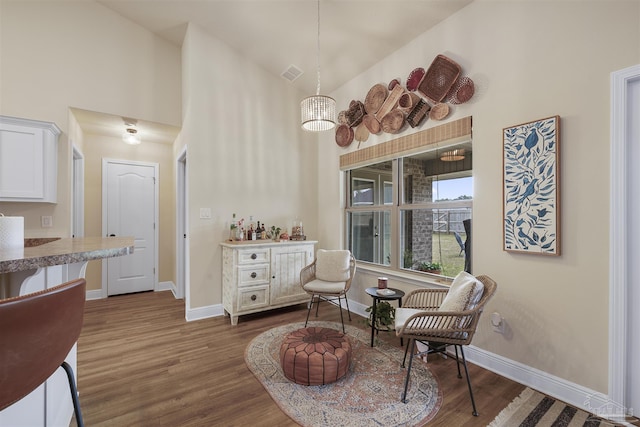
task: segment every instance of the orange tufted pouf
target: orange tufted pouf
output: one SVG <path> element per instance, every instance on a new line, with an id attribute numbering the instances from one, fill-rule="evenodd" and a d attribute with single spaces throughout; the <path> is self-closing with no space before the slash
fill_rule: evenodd
<path id="1" fill-rule="evenodd" d="M 352 348 L 348 339 L 343 333 L 329 328 L 309 327 L 290 332 L 285 338 L 280 348 L 280 361 L 285 377 L 298 384 L 305 385 L 322 385 L 336 381 L 347 374 L 351 360 Z"/>

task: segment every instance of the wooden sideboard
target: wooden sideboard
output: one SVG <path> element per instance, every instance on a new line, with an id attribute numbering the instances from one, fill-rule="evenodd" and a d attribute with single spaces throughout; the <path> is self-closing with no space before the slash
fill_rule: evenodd
<path id="1" fill-rule="evenodd" d="M 223 282 L 223 304 L 225 315 L 231 316 L 231 324 L 236 325 L 240 315 L 258 312 L 307 302 L 309 298 L 300 285 L 300 270 L 314 260 L 316 241 L 297 241 L 277 242 L 268 240 L 264 241 L 223 242 L 222 276 Z"/>

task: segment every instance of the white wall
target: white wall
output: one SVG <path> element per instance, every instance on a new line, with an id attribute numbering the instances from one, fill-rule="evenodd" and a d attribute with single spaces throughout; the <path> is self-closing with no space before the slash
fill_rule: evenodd
<path id="1" fill-rule="evenodd" d="M 189 189 L 190 305 L 187 309 L 221 304 L 221 251 L 220 242 L 228 238 L 229 223 L 233 213 L 248 220 L 250 214 L 257 221 L 290 229 L 295 216 L 302 218 L 306 225 L 305 231 L 310 238 L 316 237 L 318 207 L 315 191 L 317 180 L 317 165 L 314 160 L 318 144 L 315 134 L 304 134 L 299 125 L 299 103 L 303 96 L 283 79 L 269 74 L 237 54 L 230 47 L 207 35 L 198 26 L 190 25 L 183 44 L 183 120 L 181 140 L 188 148 L 187 157 Z M 200 208 L 211 208 L 212 219 L 199 219 Z"/>
<path id="2" fill-rule="evenodd" d="M 345 109 L 351 99 L 363 100 L 372 85 L 400 77 L 403 83 L 411 70 L 419 66 L 427 68 L 437 54 L 442 53 L 457 61 L 476 84 L 476 95 L 469 103 L 455 107 L 449 120 L 473 115 L 474 172 L 473 271 L 477 274 L 488 274 L 498 282 L 498 292 L 487 308 L 488 312 L 499 311 L 505 318 L 513 335 L 505 336 L 491 332 L 486 314 L 473 344 L 492 353 L 596 391 L 608 393 L 608 320 L 609 78 L 611 72 L 640 62 L 640 1 L 538 2 L 476 1 L 461 11 L 333 93 L 340 109 Z M 562 257 L 551 257 L 505 253 L 502 248 L 502 128 L 557 114 L 561 116 L 561 211 Z M 320 239 L 338 244 L 342 241 L 333 231 L 341 227 L 341 183 L 337 168 L 338 156 L 355 148 L 355 143 L 345 150 L 333 144 L 333 149 L 319 152 L 322 185 L 318 187 L 320 204 L 328 214 L 320 216 Z M 388 135 L 370 139 L 362 148 L 389 139 Z M 330 135 L 324 135 L 320 143 L 330 145 Z M 368 305 L 366 295 L 352 296 Z M 439 124 L 428 121 L 420 129 Z"/>
<path id="3" fill-rule="evenodd" d="M 71 232 L 70 215 L 70 166 L 71 151 L 69 135 L 78 136 L 74 124 L 69 122 L 69 106 L 173 125 L 180 125 L 180 49 L 93 1 L 24 1 L 0 0 L 0 114 L 45 121 L 55 122 L 61 129 L 58 157 L 58 204 L 0 203 L 0 210 L 7 215 L 25 216 L 25 236 L 30 237 L 58 236 L 69 237 Z M 54 227 L 45 229 L 40 227 L 40 215 L 52 215 Z"/>

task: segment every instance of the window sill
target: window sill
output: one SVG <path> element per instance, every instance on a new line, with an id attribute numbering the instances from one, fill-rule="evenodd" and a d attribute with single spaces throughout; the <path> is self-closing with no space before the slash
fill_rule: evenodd
<path id="1" fill-rule="evenodd" d="M 357 261 L 357 270 L 366 272 L 370 274 L 380 275 L 388 278 L 389 279 L 420 287 L 431 287 L 436 286 L 445 288 L 449 287 L 453 280 L 442 276 L 439 276 L 426 273 L 412 273 L 408 271 L 400 271 L 387 268 L 361 261 Z"/>

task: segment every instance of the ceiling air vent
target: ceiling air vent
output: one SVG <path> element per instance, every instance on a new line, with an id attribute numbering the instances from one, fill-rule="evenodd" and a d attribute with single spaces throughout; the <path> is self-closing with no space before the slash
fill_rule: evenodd
<path id="1" fill-rule="evenodd" d="M 289 66 L 281 75 L 282 77 L 291 82 L 295 81 L 295 80 L 303 74 L 303 71 L 296 66 L 294 65 L 289 65 Z"/>

